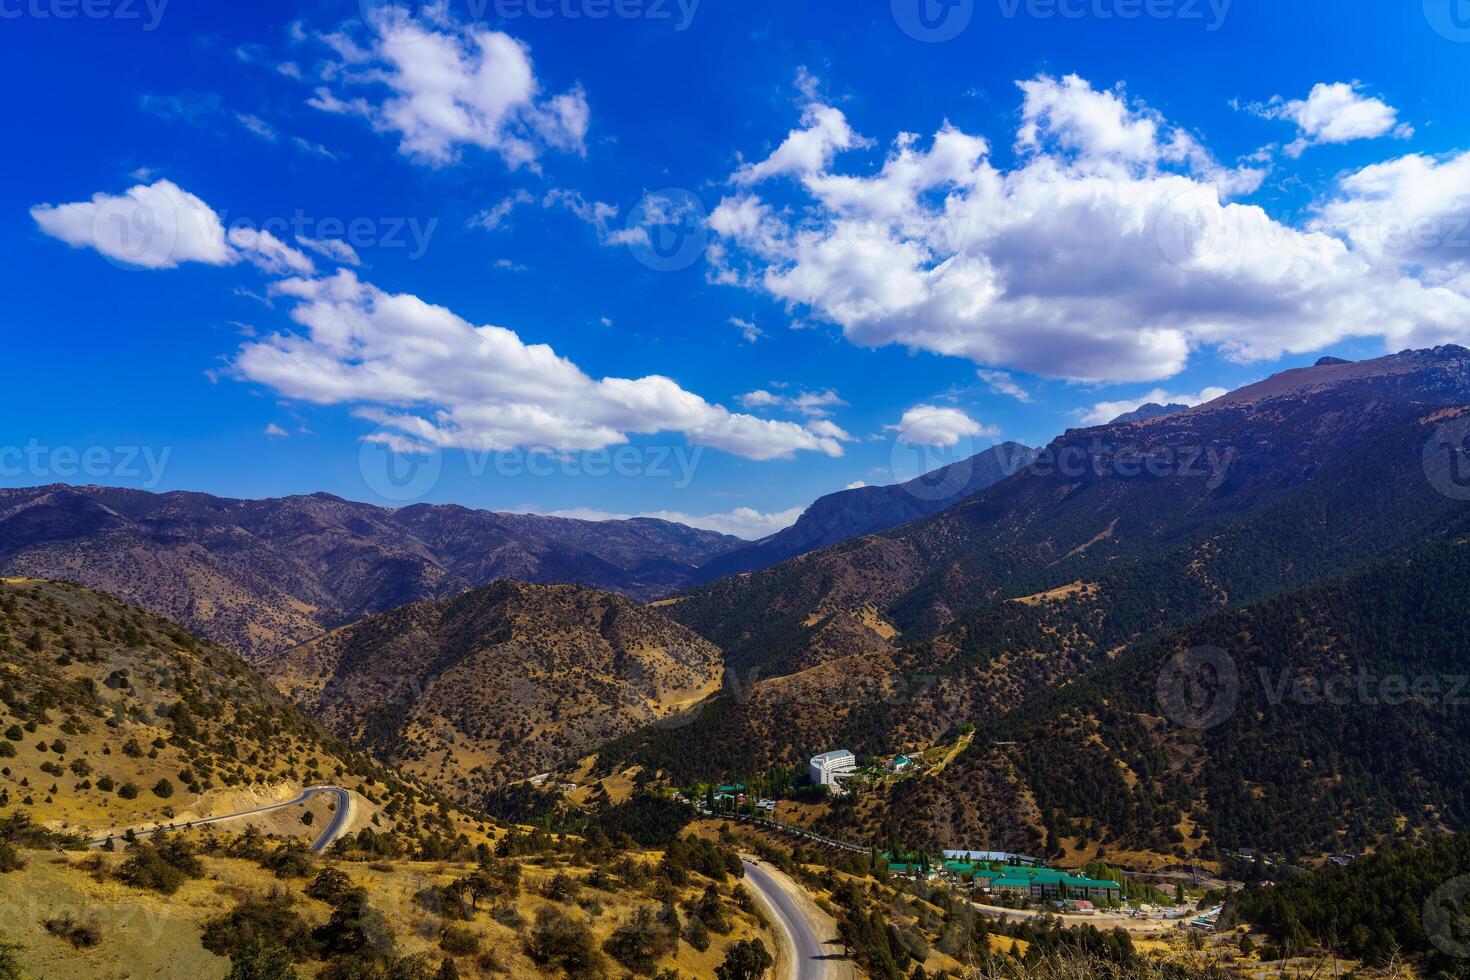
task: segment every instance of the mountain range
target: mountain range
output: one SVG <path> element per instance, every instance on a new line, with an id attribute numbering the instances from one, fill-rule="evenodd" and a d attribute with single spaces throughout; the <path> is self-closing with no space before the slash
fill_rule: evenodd
<path id="1" fill-rule="evenodd" d="M 742 544 L 740 539 L 660 520 L 589 521 L 424 504 L 393 510 L 322 494 L 251 501 L 184 492 L 153 494 L 136 490 L 59 486 L 0 490 L 0 575 L 69 580 L 117 596 L 253 657 L 296 646 L 330 629 L 411 602 L 453 595 L 503 578 L 584 584 L 647 600 L 693 582 L 697 566 Z"/>
<path id="2" fill-rule="evenodd" d="M 812 552 L 758 572 L 706 584 L 659 602 L 659 609 L 719 645 L 736 682 L 704 704 L 685 730 L 650 729 L 612 743 L 599 754 L 602 772 L 632 766 L 676 781 L 759 772 L 838 745 L 875 755 L 954 741 L 965 725 L 1049 717 L 1048 694 L 1196 623 L 1286 595 L 1317 608 L 1312 588 L 1364 589 L 1353 577 L 1379 563 L 1455 540 L 1467 530 L 1464 429 L 1470 429 L 1470 350 L 1445 346 L 1354 363 L 1330 362 L 1279 374 L 1184 412 L 1066 432 L 1015 475 L 928 519 Z M 835 808 L 831 819 L 848 834 L 881 839 L 896 825 L 937 844 L 965 840 L 1021 848 L 1029 842 L 1058 847 L 1086 822 L 1080 793 L 1058 798 L 1048 810 L 1028 775 L 1005 755 L 970 749 L 918 792 L 869 795 L 860 805 Z M 1168 806 L 1125 808 L 1117 797 L 1091 803 L 1133 815 L 1135 839 L 1172 847 L 1171 826 L 1215 826 L 1222 842 L 1264 843 L 1185 794 Z M 1463 805 L 1444 806 L 1445 776 L 1418 764 L 1414 747 L 1395 742 L 1377 765 L 1399 764 L 1412 773 L 1421 805 L 1460 815 Z M 1279 829 L 1276 843 L 1325 847 L 1333 838 L 1319 827 L 1310 836 Z M 1300 786 L 1275 806 L 1322 808 Z M 1370 836 L 1363 824 L 1341 821 L 1337 829 L 1360 842 Z M 1246 751 L 1238 741 L 1214 747 L 1216 752 Z M 1147 725 L 1168 723 L 1156 704 Z"/>
<path id="3" fill-rule="evenodd" d="M 1013 442 L 1007 442 L 897 485 L 855 487 L 821 497 L 805 510 L 793 525 L 748 546 L 721 554 L 698 569 L 697 579 L 701 582 L 759 569 L 849 539 L 886 530 L 936 513 L 1016 472 L 1031 462 L 1037 451 Z"/>
<path id="4" fill-rule="evenodd" d="M 1470 535 L 1470 350 L 1442 346 L 1358 362 L 1331 359 L 1273 376 L 1196 407 L 1138 411 L 1106 425 L 1069 430 L 1038 451 L 1008 443 L 920 484 L 842 492 L 820 500 L 788 531 L 754 544 L 658 521 L 583 522 L 425 505 L 391 511 L 320 495 L 259 502 L 66 486 L 0 492 L 0 574 L 74 579 L 162 614 L 255 657 L 292 697 L 341 738 L 456 797 L 476 801 L 516 780 L 550 770 L 646 784 L 748 779 L 839 745 L 867 755 L 951 746 L 938 771 L 822 807 L 818 820 L 853 839 L 986 844 L 1081 860 L 1109 847 L 1200 858 L 1234 846 L 1265 846 L 1309 854 L 1466 826 L 1470 810 L 1456 776 L 1470 733 L 1432 706 L 1392 715 L 1271 712 L 1258 685 L 1239 689 L 1241 711 L 1207 731 L 1180 724 L 1149 688 L 1183 650 L 1222 648 L 1244 670 L 1448 675 L 1465 654 L 1451 627 L 1463 596 L 1465 541 Z M 739 572 L 705 582 L 722 561 Z M 1349 814 L 1354 799 L 1374 800 L 1371 811 Z"/>

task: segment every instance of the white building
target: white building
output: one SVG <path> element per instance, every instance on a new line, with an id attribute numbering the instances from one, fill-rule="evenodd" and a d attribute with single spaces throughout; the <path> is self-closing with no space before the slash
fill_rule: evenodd
<path id="1" fill-rule="evenodd" d="M 856 759 L 852 752 L 843 749 L 822 753 L 810 759 L 810 777 L 813 785 L 825 785 L 840 791 L 839 779 L 851 775 L 856 769 Z"/>

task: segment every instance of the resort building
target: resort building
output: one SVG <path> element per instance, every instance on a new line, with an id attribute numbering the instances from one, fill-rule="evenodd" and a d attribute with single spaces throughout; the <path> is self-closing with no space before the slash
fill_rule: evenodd
<path id="1" fill-rule="evenodd" d="M 810 759 L 810 776 L 812 784 L 829 786 L 835 790 L 841 790 L 840 779 L 850 776 L 856 769 L 856 760 L 853 752 L 843 749 L 824 752 Z"/>

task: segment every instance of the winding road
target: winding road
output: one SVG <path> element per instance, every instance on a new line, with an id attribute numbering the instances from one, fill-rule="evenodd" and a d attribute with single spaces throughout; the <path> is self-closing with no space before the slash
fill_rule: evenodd
<path id="1" fill-rule="evenodd" d="M 777 931 L 782 934 L 782 950 L 778 958 L 784 980 L 856 980 L 857 972 L 851 961 L 845 958 L 842 945 L 838 939 L 835 922 L 818 908 L 805 892 L 781 872 L 752 858 L 744 857 L 745 881 L 770 914 Z"/>
<path id="2" fill-rule="evenodd" d="M 145 837 L 161 831 L 181 830 L 269 813 L 304 804 L 317 795 L 331 794 L 336 797 L 337 803 L 330 823 L 311 846 L 313 853 L 321 853 L 333 844 L 344 832 L 352 817 L 352 798 L 350 793 L 341 787 L 327 786 L 306 787 L 299 796 L 292 800 L 228 814 L 204 818 L 185 822 L 156 825 L 148 828 L 133 828 L 133 834 L 138 837 Z M 98 846 L 124 836 L 120 833 L 90 841 L 88 846 Z"/>

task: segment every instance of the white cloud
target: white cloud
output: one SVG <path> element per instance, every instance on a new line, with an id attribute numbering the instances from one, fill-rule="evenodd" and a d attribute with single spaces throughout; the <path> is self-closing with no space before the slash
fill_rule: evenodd
<path id="1" fill-rule="evenodd" d="M 298 235 L 297 240 L 299 244 L 334 262 L 347 265 L 356 266 L 362 265 L 360 257 L 354 248 L 347 243 L 337 239 L 315 239 Z"/>
<path id="2" fill-rule="evenodd" d="M 831 388 L 818 391 L 799 390 L 792 394 L 777 394 L 765 389 L 759 389 L 740 395 L 737 399 L 744 408 L 755 409 L 765 408 L 796 412 L 811 418 L 827 418 L 832 414 L 831 409 L 849 405 Z"/>
<path id="3" fill-rule="evenodd" d="M 315 270 L 313 263 L 305 254 L 281 241 L 268 231 L 245 227 L 230 228 L 227 237 L 229 244 L 240 250 L 251 262 L 268 274 L 277 276 L 314 274 Z"/>
<path id="4" fill-rule="evenodd" d="M 288 437 L 289 433 L 283 428 L 275 423 L 269 423 L 264 430 L 265 435 L 272 438 Z"/>
<path id="5" fill-rule="evenodd" d="M 927 143 L 900 133 L 877 173 L 806 172 L 795 182 L 805 204 L 737 190 L 710 212 L 712 280 L 769 294 L 802 314 L 837 324 L 852 343 L 873 347 L 895 344 L 971 360 L 988 368 L 1082 381 L 1157 381 L 1180 372 L 1194 349 L 1207 346 L 1241 362 L 1317 350 L 1352 337 L 1379 337 L 1390 350 L 1470 338 L 1470 298 L 1435 281 L 1378 266 L 1371 256 L 1325 227 L 1293 228 L 1232 197 L 1255 190 L 1264 172 L 1219 164 L 1196 138 L 1115 91 L 1101 91 L 1071 76 L 1023 81 L 1018 161 L 1007 170 L 991 162 L 989 141 L 946 124 Z"/>
<path id="6" fill-rule="evenodd" d="M 1137 398 L 1099 402 L 1093 405 L 1091 409 L 1078 410 L 1083 426 L 1103 425 L 1122 415 L 1133 411 L 1146 404 L 1152 403 L 1162 405 L 1178 404 L 1193 407 L 1226 395 L 1227 389 L 1220 387 L 1206 387 L 1196 394 L 1180 393 L 1170 393 L 1161 388 L 1157 388 Z"/>
<path id="7" fill-rule="evenodd" d="M 754 321 L 744 319 L 739 317 L 731 316 L 728 322 L 739 329 L 746 343 L 754 343 L 765 335 Z"/>
<path id="8" fill-rule="evenodd" d="M 507 196 L 492 206 L 477 213 L 470 221 L 471 226 L 493 231 L 502 228 L 513 211 L 519 206 L 534 201 L 534 197 L 523 188 Z"/>
<path id="9" fill-rule="evenodd" d="M 1004 371 L 980 369 L 977 374 L 995 393 L 1012 397 L 1023 403 L 1030 403 L 1032 399 L 1031 395 L 1018 384 L 1011 375 Z"/>
<path id="10" fill-rule="evenodd" d="M 999 428 L 984 426 L 959 409 L 921 404 L 906 411 L 899 422 L 886 428 L 897 433 L 897 438 L 900 442 L 911 445 L 947 448 L 957 445 L 962 439 L 999 435 Z"/>
<path id="11" fill-rule="evenodd" d="M 626 520 L 636 516 L 664 520 L 751 540 L 758 540 L 792 525 L 803 514 L 804 508 L 798 507 L 782 512 L 764 513 L 751 508 L 737 508 L 728 512 L 703 515 L 694 515 L 676 511 L 655 511 L 636 514 L 621 514 L 590 508 L 570 508 L 553 512 L 551 516 L 597 521 L 612 520 Z"/>
<path id="12" fill-rule="evenodd" d="M 851 129 L 843 112 L 833 107 L 815 102 L 815 88 L 802 83 L 805 104 L 801 120 L 801 128 L 792 130 L 779 146 L 764 160 L 743 164 L 730 179 L 737 185 L 750 186 L 770 178 L 783 175 L 809 175 L 826 170 L 837 152 L 869 144 Z M 803 73 L 799 77 L 804 83 L 812 80 Z"/>
<path id="13" fill-rule="evenodd" d="M 526 344 L 511 330 L 492 325 L 474 326 L 448 310 L 410 295 L 386 293 L 344 269 L 325 279 L 289 279 L 273 286 L 272 294 L 295 302 L 291 315 L 306 331 L 280 334 L 243 346 L 233 365 L 240 377 L 268 386 L 281 396 L 321 404 L 351 404 L 361 417 L 422 444 L 486 451 L 519 447 L 543 447 L 570 451 L 595 449 L 627 442 L 629 433 L 679 432 L 688 441 L 754 459 L 786 458 L 802 450 L 842 456 L 842 437 L 833 426 L 761 419 L 713 405 L 663 376 L 594 379 L 545 344 Z"/>
<path id="14" fill-rule="evenodd" d="M 76 247 L 91 247 L 110 258 L 141 267 L 154 269 L 173 268 L 188 261 L 216 265 L 229 265 L 239 261 L 239 256 L 229 245 L 220 218 L 204 201 L 167 180 L 160 180 L 150 185 L 136 185 L 117 197 L 99 192 L 89 201 L 58 205 L 43 204 L 32 207 L 29 212 L 43 232 Z"/>
<path id="15" fill-rule="evenodd" d="M 429 5 L 418 18 L 397 15 L 387 4 L 374 14 L 373 33 L 364 46 L 343 33 L 320 37 L 338 56 L 308 104 L 325 112 L 363 116 L 376 130 L 398 135 L 400 153 L 435 168 L 457 163 L 467 146 L 498 153 L 508 168 L 535 167 L 540 156 L 551 150 L 582 154 L 591 113 L 581 88 L 545 98 L 526 45 L 504 33 L 457 23 L 446 13 L 447 5 Z"/>
<path id="16" fill-rule="evenodd" d="M 1418 270 L 1423 277 L 1438 284 L 1452 284 L 1470 270 L 1470 151 L 1438 159 L 1416 154 L 1366 167 L 1341 177 L 1339 195 L 1322 205 L 1311 227 L 1342 237 L 1351 244 L 1355 252 L 1370 259 L 1389 275 L 1405 269 Z M 1457 291 L 1466 292 L 1465 283 Z"/>
<path id="17" fill-rule="evenodd" d="M 269 142 L 276 142 L 279 138 L 279 134 L 274 127 L 258 116 L 244 113 L 237 113 L 236 117 L 241 126 L 258 137 Z"/>
<path id="18" fill-rule="evenodd" d="M 862 480 L 855 480 L 848 484 L 842 489 L 847 490 L 851 490 L 863 488 L 867 486 L 866 482 Z"/>
<path id="19" fill-rule="evenodd" d="M 149 185 L 138 184 L 120 195 L 94 194 L 90 201 L 58 205 L 44 204 L 33 206 L 29 212 L 43 232 L 78 248 L 93 248 L 108 258 L 132 266 L 149 269 L 171 269 L 189 261 L 224 267 L 246 260 L 271 275 L 310 274 L 315 270 L 309 258 L 268 232 L 246 227 L 226 229 L 217 213 L 201 199 L 165 179 Z"/>
<path id="20" fill-rule="evenodd" d="M 1289 157 L 1299 157 L 1306 148 L 1314 145 L 1339 144 L 1361 139 L 1373 139 L 1392 133 L 1399 138 L 1413 137 L 1413 127 L 1398 123 L 1398 111 L 1379 98 L 1363 95 L 1359 83 L 1316 83 L 1306 99 L 1284 100 L 1278 96 L 1266 104 L 1250 106 L 1251 110 L 1267 118 L 1290 121 L 1298 127 L 1299 138 L 1285 148 Z"/>

